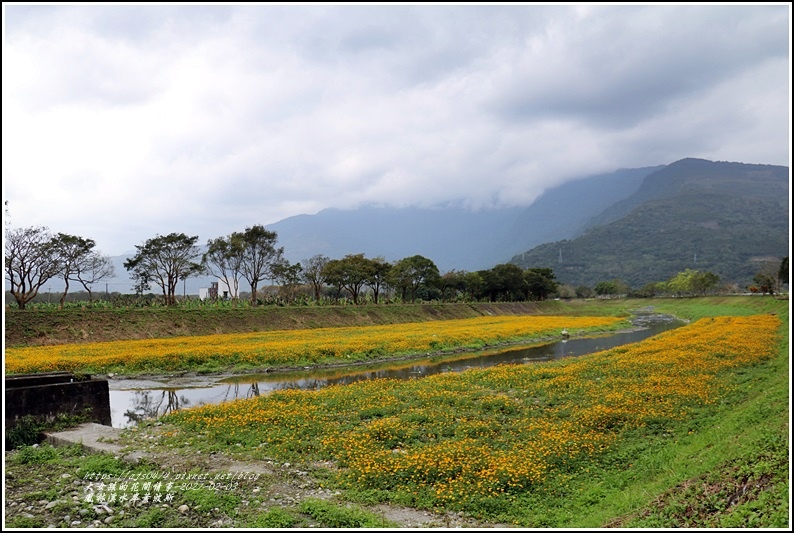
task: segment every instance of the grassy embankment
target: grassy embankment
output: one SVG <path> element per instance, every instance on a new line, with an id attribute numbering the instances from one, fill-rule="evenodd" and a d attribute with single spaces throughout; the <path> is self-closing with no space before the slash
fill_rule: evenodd
<path id="1" fill-rule="evenodd" d="M 573 335 L 612 331 L 628 325 L 620 320 L 628 316 L 628 312 L 607 308 L 598 311 L 599 317 L 587 317 L 585 302 L 528 303 L 420 305 L 220 309 L 82 309 L 9 312 L 6 317 L 6 349 L 5 372 L 9 374 L 56 371 L 69 371 L 81 373 L 149 374 L 175 372 L 265 371 L 350 364 L 410 357 L 420 354 L 479 349 L 512 343 L 557 339 L 564 327 Z M 562 321 L 549 317 L 558 313 L 572 316 L 572 320 Z"/>
<path id="2" fill-rule="evenodd" d="M 542 339 L 559 339 L 564 327 L 572 335 L 613 330 L 626 323 L 619 317 L 566 317 L 537 316 L 495 316 L 382 325 L 268 331 L 249 333 L 206 335 L 160 339 L 14 348 L 6 349 L 5 370 L 7 374 L 59 371 L 83 373 L 149 374 L 182 371 L 206 372 L 305 368 L 309 366 L 336 366 L 452 350 L 472 350 L 500 344 Z"/>
<path id="3" fill-rule="evenodd" d="M 629 309 L 647 306 L 699 322 L 640 344 L 574 360 L 527 365 L 519 370 L 500 368 L 399 383 L 380 381 L 310 392 L 289 391 L 247 401 L 189 410 L 163 420 L 165 432 L 157 446 L 194 454 L 217 453 L 252 459 L 308 463 L 332 460 L 341 470 L 307 467 L 329 487 L 341 491 L 340 500 L 366 505 L 387 502 L 437 510 L 462 509 L 488 520 L 530 527 L 785 527 L 789 525 L 789 303 L 765 298 L 722 298 L 712 299 L 594 302 L 588 305 L 553 302 L 553 314 L 622 315 Z M 269 511 L 294 524 L 302 511 L 300 506 L 273 507 Z M 258 516 L 242 514 L 236 525 L 255 524 Z M 705 318 L 762 315 L 745 320 Z"/>
<path id="4" fill-rule="evenodd" d="M 6 347 L 20 347 L 166 338 L 233 333 L 246 333 L 267 331 L 379 325 L 472 318 L 483 316 L 505 315 L 553 314 L 559 302 L 525 303 L 505 303 L 338 306 L 278 307 L 273 306 L 230 308 L 103 308 L 24 310 L 6 307 L 5 342 Z"/>

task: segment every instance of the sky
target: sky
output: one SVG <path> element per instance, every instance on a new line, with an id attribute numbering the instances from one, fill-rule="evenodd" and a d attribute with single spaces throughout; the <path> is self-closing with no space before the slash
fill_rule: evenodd
<path id="1" fill-rule="evenodd" d="M 102 255 L 121 255 L 156 236 L 177 233 L 200 237 L 197 243 L 331 207 L 346 209 L 368 204 L 400 207 L 452 205 L 475 210 L 528 205 L 546 189 L 579 178 L 619 169 L 668 164 L 687 157 L 791 166 L 791 4 L 380 4 L 59 4 L 3 3 L 2 178 L 5 228 L 47 227 L 50 231 L 93 239 Z"/>

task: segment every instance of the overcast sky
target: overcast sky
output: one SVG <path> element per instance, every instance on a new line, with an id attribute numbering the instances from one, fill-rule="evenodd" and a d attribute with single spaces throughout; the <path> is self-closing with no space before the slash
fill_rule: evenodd
<path id="1" fill-rule="evenodd" d="M 791 130 L 791 4 L 747 5 L 356 5 L 40 5 L 3 3 L 3 195 L 12 227 L 48 226 L 49 230 L 94 239 L 103 255 L 120 255 L 154 237 L 175 232 L 199 236 L 199 243 L 259 224 L 267 225 L 296 214 L 313 214 L 326 207 L 350 208 L 369 203 L 398 206 L 452 204 L 478 209 L 531 203 L 544 189 L 577 178 L 618 169 L 667 164 L 686 157 L 790 166 Z"/>

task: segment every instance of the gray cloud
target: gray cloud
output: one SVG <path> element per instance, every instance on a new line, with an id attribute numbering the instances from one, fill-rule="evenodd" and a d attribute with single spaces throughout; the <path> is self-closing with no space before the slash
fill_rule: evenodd
<path id="1" fill-rule="evenodd" d="M 155 235 L 181 231 L 206 239 L 328 207 L 353 207 L 368 203 L 427 206 L 448 203 L 476 208 L 530 204 L 545 188 L 582 176 L 621 168 L 664 164 L 686 157 L 788 165 L 790 144 L 790 5 L 581 6 L 499 5 L 446 6 L 396 5 L 252 5 L 4 6 L 4 191 L 15 226 L 46 225 L 55 230 L 94 238 L 107 253 L 119 253 Z"/>
<path id="2" fill-rule="evenodd" d="M 771 11 L 735 6 L 716 11 L 704 6 L 642 8 L 598 7 L 568 31 L 561 27 L 551 29 L 546 37 L 534 42 L 518 53 L 520 68 L 505 81 L 503 93 L 495 102 L 495 107 L 506 120 L 529 120 L 562 117 L 589 122 L 599 127 L 616 128 L 630 127 L 657 114 L 667 112 L 670 106 L 683 99 L 696 96 L 766 60 L 788 61 L 787 21 Z"/>

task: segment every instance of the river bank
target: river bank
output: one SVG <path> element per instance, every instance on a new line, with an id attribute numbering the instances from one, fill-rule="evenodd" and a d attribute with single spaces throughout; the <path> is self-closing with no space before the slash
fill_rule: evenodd
<path id="1" fill-rule="evenodd" d="M 291 307 L 223 308 L 197 309 L 179 308 L 119 309 L 92 308 L 36 311 L 5 308 L 5 346 L 10 347 L 48 346 L 63 344 L 78 344 L 124 340 L 154 339 L 204 335 L 334 327 L 381 325 L 472 318 L 484 316 L 562 314 L 580 314 L 594 302 L 570 301 L 429 304 Z"/>
<path id="2" fill-rule="evenodd" d="M 127 427 L 141 420 L 154 418 L 173 411 L 197 405 L 222 402 L 258 396 L 285 389 L 317 390 L 331 385 L 344 385 L 371 379 L 386 379 L 401 380 L 506 364 L 524 364 L 580 356 L 636 342 L 686 324 L 668 315 L 642 314 L 631 320 L 634 327 L 598 334 L 580 334 L 538 338 L 530 342 L 516 342 L 504 343 L 478 350 L 457 349 L 406 356 L 381 359 L 377 362 L 319 365 L 297 369 L 290 368 L 265 373 L 235 372 L 208 373 L 186 372 L 179 375 L 164 375 L 108 377 L 110 389 L 110 404 L 114 427 Z"/>
<path id="3" fill-rule="evenodd" d="M 164 388 L 180 388 L 207 387 L 220 381 L 254 375 L 267 375 L 277 380 L 280 375 L 288 378 L 296 374 L 319 373 L 336 370 L 343 370 L 350 373 L 369 368 L 384 368 L 398 363 L 427 361 L 442 362 L 448 359 L 465 359 L 482 354 L 486 355 L 514 348 L 530 348 L 560 342 L 561 336 L 539 336 L 528 340 L 501 342 L 475 348 L 460 347 L 455 349 L 439 350 L 417 354 L 406 354 L 380 358 L 376 361 L 352 361 L 336 363 L 316 364 L 300 367 L 289 366 L 249 370 L 228 370 L 216 372 L 183 371 L 167 373 L 126 375 L 122 374 L 97 374 L 93 376 L 98 379 L 108 379 L 118 383 L 125 383 L 124 388 L 134 388 L 139 384 L 149 385 L 153 382 Z M 578 332 L 564 339 L 594 338 L 632 333 L 648 329 L 655 325 L 688 322 L 669 315 L 653 313 L 652 308 L 647 308 L 638 311 L 630 320 L 632 327 L 606 332 Z"/>

